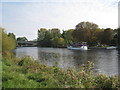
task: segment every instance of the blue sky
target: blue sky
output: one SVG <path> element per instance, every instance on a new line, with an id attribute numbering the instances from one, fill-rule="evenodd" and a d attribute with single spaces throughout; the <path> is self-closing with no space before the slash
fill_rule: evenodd
<path id="1" fill-rule="evenodd" d="M 118 1 L 120 0 L 2 0 L 2 8 L 1 10 L 0 8 L 0 12 L 2 9 L 2 16 L 0 14 L 0 21 L 2 17 L 2 28 L 3 26 L 5 28 L 7 32 L 14 32 L 17 37 L 22 36 L 26 36 L 29 40 L 36 39 L 37 37 L 37 30 L 40 28 L 45 28 L 49 29 L 54 28 L 60 28 L 62 31 L 63 29 L 65 30 L 73 28 L 79 23 L 83 21 L 88 21 L 93 22 L 99 25 L 100 28 L 109 28 L 107 27 L 113 28 L 117 28 L 118 26 Z M 1 7 L 1 2 L 0 5 Z M 1 26 L 1 21 L 0 24 Z"/>

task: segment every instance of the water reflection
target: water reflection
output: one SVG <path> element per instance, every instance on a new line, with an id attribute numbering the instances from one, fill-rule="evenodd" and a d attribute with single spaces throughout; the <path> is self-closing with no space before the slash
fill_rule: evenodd
<path id="1" fill-rule="evenodd" d="M 32 58 L 37 59 L 38 59 L 38 51 L 37 47 L 21 47 L 17 48 L 14 52 L 15 52 L 17 57 L 31 56 Z"/>
<path id="2" fill-rule="evenodd" d="M 118 74 L 118 71 L 120 66 L 118 66 L 118 63 L 120 63 L 120 61 L 117 60 L 120 58 L 120 56 L 118 54 L 119 52 L 116 50 L 95 50 L 81 51 L 69 50 L 65 48 L 44 48 L 30 47 L 26 47 L 24 48 L 18 48 L 16 51 L 17 56 L 29 55 L 36 59 L 39 59 L 41 64 L 49 65 L 50 66 L 54 66 L 56 63 L 57 62 L 59 67 L 63 68 L 64 69 L 68 68 L 69 67 L 75 67 L 77 71 L 78 70 L 81 64 L 86 64 L 88 60 L 94 62 L 96 71 L 98 72 L 96 73 L 101 73 L 99 72 L 110 75 L 117 74 Z"/>
<path id="3" fill-rule="evenodd" d="M 118 73 L 120 76 L 120 50 L 118 50 Z"/>

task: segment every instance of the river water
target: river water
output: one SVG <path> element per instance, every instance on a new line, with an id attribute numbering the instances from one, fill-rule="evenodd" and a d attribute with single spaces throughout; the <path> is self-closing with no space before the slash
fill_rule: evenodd
<path id="1" fill-rule="evenodd" d="M 95 64 L 94 73 L 102 73 L 108 75 L 117 75 L 119 73 L 120 65 L 119 67 L 120 63 L 120 52 L 116 50 L 112 50 L 98 49 L 93 49 L 85 51 L 71 50 L 66 49 L 68 48 L 51 48 L 35 47 L 20 47 L 15 50 L 17 58 L 18 57 L 22 57 L 28 55 L 35 59 L 36 60 L 40 60 L 40 63 L 43 64 L 47 65 L 52 66 L 56 65 L 56 62 L 60 68 L 67 69 L 69 67 L 73 67 L 77 70 L 79 69 L 80 65 L 85 64 L 88 62 L 86 61 L 91 61 Z"/>

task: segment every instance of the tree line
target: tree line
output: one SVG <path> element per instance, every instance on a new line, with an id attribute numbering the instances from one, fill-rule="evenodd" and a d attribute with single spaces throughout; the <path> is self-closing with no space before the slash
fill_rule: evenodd
<path id="1" fill-rule="evenodd" d="M 38 30 L 38 36 L 37 41 L 38 39 L 38 45 L 41 46 L 45 47 L 43 46 L 48 47 L 64 47 L 68 44 L 71 43 L 73 38 L 71 36 L 73 35 L 71 35 L 73 31 L 72 29 L 67 31 L 63 31 L 62 35 L 60 32 L 60 29 L 56 28 L 46 30 L 48 29 L 44 28 L 40 28 L 42 29 Z"/>
<path id="2" fill-rule="evenodd" d="M 37 38 L 38 46 L 45 47 L 65 47 L 71 44 L 79 42 L 88 42 L 86 43 L 90 46 L 100 46 L 104 45 L 119 46 L 120 48 L 120 28 L 116 29 L 107 28 L 105 29 L 100 29 L 97 24 L 90 22 L 79 22 L 75 27 L 75 29 L 64 30 L 63 29 L 61 33 L 59 28 L 45 29 L 47 28 L 40 28 L 38 31 L 38 36 Z M 11 50 L 15 48 L 17 45 L 17 41 L 27 41 L 29 40 L 25 37 L 21 37 L 15 38 L 17 37 L 13 34 L 15 33 L 7 33 L 4 28 L 1 28 L 0 26 L 0 45 L 2 45 L 2 47 L 0 51 L 3 50 L 3 51 L 7 50 Z"/>
<path id="3" fill-rule="evenodd" d="M 119 29 L 114 29 L 108 28 L 104 29 L 100 29 L 97 24 L 90 22 L 82 22 L 78 23 L 75 27 L 75 29 L 63 30 L 62 33 L 61 33 L 59 28 L 45 29 L 47 28 L 40 28 L 38 31 L 38 35 L 37 42 L 38 40 L 38 45 L 44 47 L 67 47 L 65 46 L 69 45 L 73 43 L 82 42 L 87 42 L 89 46 L 94 46 L 109 45 L 116 46 L 118 41 L 117 37 L 119 37 L 117 32 L 118 32 Z"/>

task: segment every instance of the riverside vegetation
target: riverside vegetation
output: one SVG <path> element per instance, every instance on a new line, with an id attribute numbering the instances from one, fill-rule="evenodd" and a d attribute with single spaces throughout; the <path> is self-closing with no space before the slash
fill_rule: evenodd
<path id="1" fill-rule="evenodd" d="M 2 61 L 3 65 L 2 80 L 3 84 L 2 88 L 120 88 L 119 78 L 117 75 L 111 76 L 109 76 L 101 74 L 95 75 L 92 73 L 93 63 L 88 61 L 88 64 L 86 65 L 82 65 L 77 73 L 74 69 L 70 68 L 66 69 L 68 70 L 63 70 L 60 68 L 56 66 L 54 66 L 52 67 L 40 64 L 40 62 L 36 60 L 34 60 L 28 56 L 21 58 L 17 58 L 12 54 L 8 52 L 5 52 Z"/>
<path id="2" fill-rule="evenodd" d="M 52 29 L 41 28 L 38 30 L 38 38 L 37 38 L 37 41 L 38 41 L 38 46 L 41 46 L 41 47 L 67 47 L 69 45 L 74 43 L 78 43 L 78 42 L 87 42 L 88 45 L 91 47 L 93 47 L 93 46 L 117 46 L 118 43 L 117 43 L 118 41 L 120 42 L 117 37 L 119 37 L 119 34 L 120 32 L 119 32 L 119 29 L 111 29 L 111 28 L 102 29 L 96 24 L 91 22 L 81 22 L 79 23 L 75 26 L 75 29 L 68 29 L 68 30 L 63 30 L 63 32 L 62 33 L 60 32 L 61 30 L 59 28 L 52 28 Z M 119 33 L 117 33 L 118 31 Z"/>
<path id="3" fill-rule="evenodd" d="M 41 63 L 37 60 L 34 60 L 28 56 L 21 58 L 16 58 L 14 54 L 12 53 L 11 52 L 12 49 L 15 49 L 16 45 L 15 35 L 12 33 L 7 34 L 3 29 L 4 28 L 0 28 L 0 34 L 1 32 L 3 36 L 1 42 L 2 40 L 2 52 L 1 50 L 3 58 L 1 59 L 2 63 L 2 88 L 120 88 L 119 77 L 118 75 L 110 76 L 105 75 L 101 74 L 95 75 L 92 73 L 92 69 L 94 65 L 93 63 L 88 61 L 88 64 L 86 65 L 82 65 L 77 73 L 73 68 L 68 68 L 67 70 L 63 70 L 56 65 L 52 67 L 40 64 Z"/>

